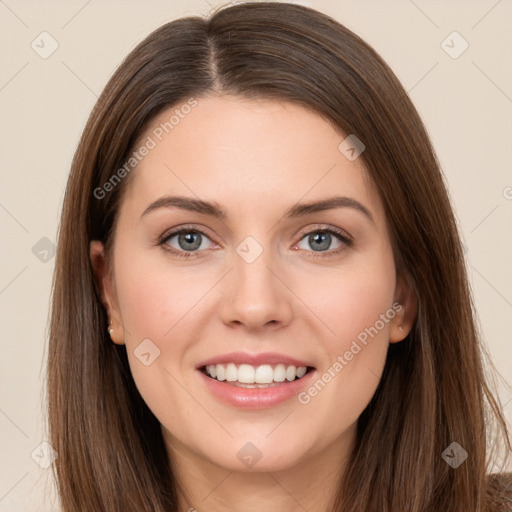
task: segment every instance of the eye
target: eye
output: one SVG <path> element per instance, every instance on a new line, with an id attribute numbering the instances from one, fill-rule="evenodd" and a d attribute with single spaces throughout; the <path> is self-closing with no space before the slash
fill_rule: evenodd
<path id="1" fill-rule="evenodd" d="M 206 249 L 212 248 L 211 244 L 216 245 L 205 232 L 196 227 L 190 226 L 186 226 L 166 233 L 159 239 L 158 244 L 162 246 L 165 250 L 176 256 L 185 258 L 197 256 Z M 337 254 L 353 244 L 352 238 L 343 231 L 332 227 L 322 227 L 311 231 L 307 232 L 295 247 L 309 252 L 311 257 L 325 257 Z M 300 246 L 305 243 L 308 247 Z"/>
<path id="2" fill-rule="evenodd" d="M 336 254 L 339 252 L 352 245 L 352 241 L 350 237 L 342 231 L 334 228 L 319 228 L 306 234 L 296 246 L 300 249 L 310 251 L 307 246 L 312 249 L 312 253 L 320 253 L 324 252 L 329 255 Z M 320 254 L 312 254 L 312 256 L 324 256 Z M 307 247 L 300 246 L 305 243 Z"/>
<path id="3" fill-rule="evenodd" d="M 201 230 L 197 228 L 187 227 L 183 227 L 179 229 L 163 235 L 159 242 L 165 249 L 180 257 L 189 257 L 193 255 L 189 253 L 201 252 L 203 250 L 210 248 L 211 243 L 212 243 L 208 236 Z"/>

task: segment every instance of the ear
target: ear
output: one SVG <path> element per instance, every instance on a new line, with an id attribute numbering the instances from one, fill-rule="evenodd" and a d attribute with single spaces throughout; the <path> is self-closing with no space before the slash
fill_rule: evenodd
<path id="1" fill-rule="evenodd" d="M 96 282 L 100 291 L 103 304 L 107 311 L 108 316 L 111 323 L 105 328 L 113 331 L 110 335 L 113 342 L 120 345 L 124 345 L 124 330 L 121 320 L 121 316 L 115 291 L 115 282 L 110 270 L 105 254 L 103 243 L 94 239 L 90 244 L 90 257 L 95 277 Z"/>
<path id="2" fill-rule="evenodd" d="M 417 297 L 409 277 L 402 272 L 397 275 L 394 301 L 397 305 L 395 309 L 396 314 L 390 323 L 390 343 L 396 343 L 401 341 L 407 337 L 411 330 L 417 315 Z"/>

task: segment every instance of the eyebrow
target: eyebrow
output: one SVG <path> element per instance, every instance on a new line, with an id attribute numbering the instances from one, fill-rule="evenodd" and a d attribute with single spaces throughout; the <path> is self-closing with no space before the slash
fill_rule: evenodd
<path id="1" fill-rule="evenodd" d="M 228 216 L 226 210 L 221 207 L 218 203 L 182 196 L 163 196 L 150 204 L 142 214 L 141 218 L 153 211 L 163 208 L 171 208 L 173 207 L 208 215 L 221 220 L 225 220 Z M 336 196 L 313 202 L 296 204 L 285 211 L 283 218 L 296 218 L 323 211 L 339 208 L 351 208 L 363 213 L 372 223 L 376 223 L 369 209 L 354 199 L 348 197 Z"/>

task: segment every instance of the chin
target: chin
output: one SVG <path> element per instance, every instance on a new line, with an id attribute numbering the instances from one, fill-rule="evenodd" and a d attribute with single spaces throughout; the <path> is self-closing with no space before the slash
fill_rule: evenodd
<path id="1" fill-rule="evenodd" d="M 207 452 L 203 452 L 203 456 L 210 460 L 210 462 L 229 471 L 253 473 L 262 472 L 275 472 L 284 471 L 297 466 L 306 455 L 305 447 L 303 442 L 293 442 L 285 443 L 286 437 L 290 439 L 289 435 L 284 437 L 276 437 L 272 440 L 263 438 L 260 433 L 259 438 L 248 436 L 241 438 L 230 439 L 226 444 L 215 443 L 218 450 L 212 453 L 211 449 Z M 299 435 L 294 438 L 299 440 Z"/>

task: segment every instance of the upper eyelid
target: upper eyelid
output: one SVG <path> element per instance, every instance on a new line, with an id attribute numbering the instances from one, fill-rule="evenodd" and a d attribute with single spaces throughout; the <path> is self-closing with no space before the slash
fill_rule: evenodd
<path id="1" fill-rule="evenodd" d="M 299 231 L 296 236 L 300 236 L 302 237 L 312 232 L 325 231 L 340 235 L 346 236 L 346 238 L 351 239 L 353 238 L 345 229 L 337 227 L 324 224 L 319 224 L 309 227 Z"/>
<path id="2" fill-rule="evenodd" d="M 207 229 L 203 227 L 191 226 L 186 225 L 184 226 L 175 228 L 165 231 L 164 234 L 159 237 L 160 241 L 164 241 L 183 232 L 191 232 L 195 231 L 211 239 L 211 234 L 210 236 Z"/>

